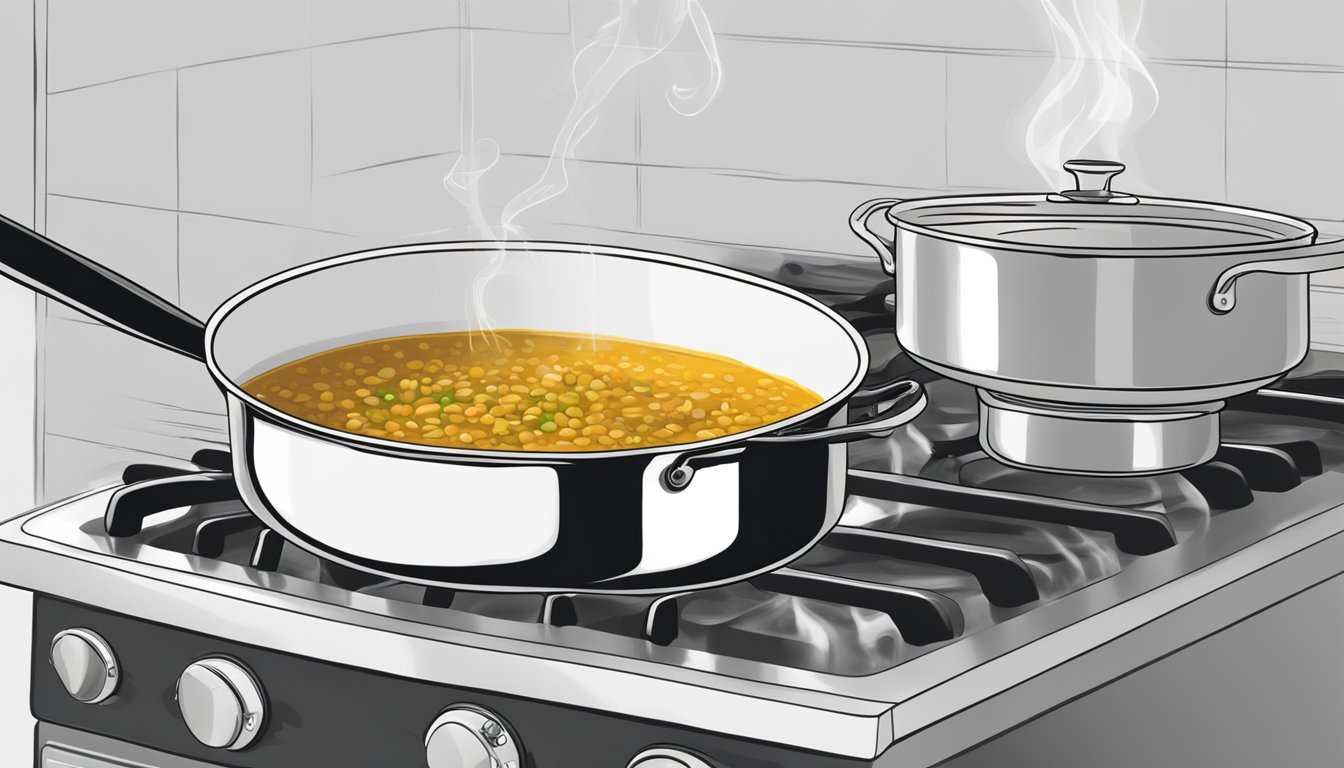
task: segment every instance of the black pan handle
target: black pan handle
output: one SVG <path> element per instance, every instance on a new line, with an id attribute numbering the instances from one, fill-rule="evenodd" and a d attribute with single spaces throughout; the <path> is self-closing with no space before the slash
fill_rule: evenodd
<path id="1" fill-rule="evenodd" d="M 0 273 L 9 278 L 111 327 L 199 361 L 205 361 L 205 328 L 203 323 L 171 303 L 124 277 L 5 217 L 0 215 Z"/>

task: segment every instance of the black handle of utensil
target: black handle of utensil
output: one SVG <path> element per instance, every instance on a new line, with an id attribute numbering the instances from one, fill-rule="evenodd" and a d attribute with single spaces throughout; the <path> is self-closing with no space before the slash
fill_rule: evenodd
<path id="1" fill-rule="evenodd" d="M 176 306 L 123 276 L 5 217 L 0 215 L 0 272 L 7 277 L 111 327 L 199 361 L 206 359 L 204 324 Z"/>

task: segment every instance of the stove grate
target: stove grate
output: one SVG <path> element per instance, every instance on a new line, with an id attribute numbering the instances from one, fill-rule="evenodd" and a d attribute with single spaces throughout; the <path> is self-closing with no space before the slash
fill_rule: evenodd
<path id="1" fill-rule="evenodd" d="M 1017 554 L 1007 549 L 935 539 L 926 537 L 841 525 L 832 530 L 822 541 L 824 545 L 837 549 L 941 566 L 971 573 L 975 577 L 986 597 L 992 604 L 1004 607 L 1017 607 L 1038 600 L 1041 596 L 1029 568 Z"/>
<path id="2" fill-rule="evenodd" d="M 255 531 L 263 526 L 249 511 L 244 511 L 206 518 L 196 525 L 191 548 L 192 554 L 213 559 L 223 555 L 228 539 L 246 533 Z"/>
<path id="3" fill-rule="evenodd" d="M 1304 474 L 1293 454 L 1281 446 L 1267 445 L 1223 443 L 1214 459 L 1239 468 L 1252 490 L 1275 492 L 1285 492 L 1300 485 Z M 1319 465 L 1320 459 L 1318 451 L 1315 464 Z M 1297 454 L 1306 454 L 1298 449 Z"/>
<path id="4" fill-rule="evenodd" d="M 1195 487 L 1212 509 L 1229 510 L 1239 509 L 1253 503 L 1254 497 L 1250 484 L 1242 470 L 1236 466 L 1217 460 L 1182 471 L 1180 474 Z"/>
<path id="5" fill-rule="evenodd" d="M 916 504 L 985 515 L 1068 525 L 1072 527 L 1112 533 L 1119 549 L 1129 554 L 1142 555 L 1151 554 L 1174 546 L 1177 542 L 1175 530 L 1163 514 L 1143 510 L 1109 506 L 1003 491 L 968 487 L 922 478 L 852 468 L 849 472 L 848 489 L 850 493 L 875 499 Z"/>
<path id="6" fill-rule="evenodd" d="M 450 588 L 429 586 L 431 587 L 425 587 L 421 601 L 423 606 L 446 609 L 451 607 L 457 595 L 457 591 Z"/>
<path id="7" fill-rule="evenodd" d="M 173 509 L 201 504 L 239 500 L 239 492 L 230 474 L 215 472 L 182 473 L 138 481 L 117 490 L 110 499 L 103 523 L 109 536 L 126 537 L 139 533 L 143 528 L 145 520 L 152 515 Z"/>
<path id="8" fill-rule="evenodd" d="M 279 567 L 285 543 L 283 538 L 274 531 L 268 528 L 262 528 L 257 534 L 256 540 L 249 561 L 249 565 L 261 571 L 270 572 L 276 571 Z"/>

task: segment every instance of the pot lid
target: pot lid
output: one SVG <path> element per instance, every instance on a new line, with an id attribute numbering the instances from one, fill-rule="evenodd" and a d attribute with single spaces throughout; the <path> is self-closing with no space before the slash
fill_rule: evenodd
<path id="1" fill-rule="evenodd" d="M 1126 167 L 1119 162 L 1072 159 L 1063 165 L 1077 180 L 1077 189 L 1054 194 L 1014 194 L 929 198 L 907 201 L 891 207 L 886 216 L 898 227 L 984 247 L 1114 256 L 1187 255 L 1272 249 L 1293 241 L 1313 239 L 1317 231 L 1305 221 L 1264 211 L 1205 202 L 1162 198 L 1142 198 L 1111 190 L 1111 180 Z"/>

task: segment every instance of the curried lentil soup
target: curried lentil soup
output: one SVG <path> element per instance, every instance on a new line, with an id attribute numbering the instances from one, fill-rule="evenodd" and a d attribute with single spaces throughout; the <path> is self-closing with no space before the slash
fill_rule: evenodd
<path id="1" fill-rule="evenodd" d="M 818 395 L 798 384 L 722 356 L 625 339 L 506 329 L 484 343 L 480 334 L 460 332 L 393 337 L 341 347 L 282 365 L 249 381 L 244 389 L 283 412 L 316 424 L 378 438 L 431 445 L 525 451 L 606 451 L 687 443 L 736 433 L 790 417 L 823 402 Z"/>

